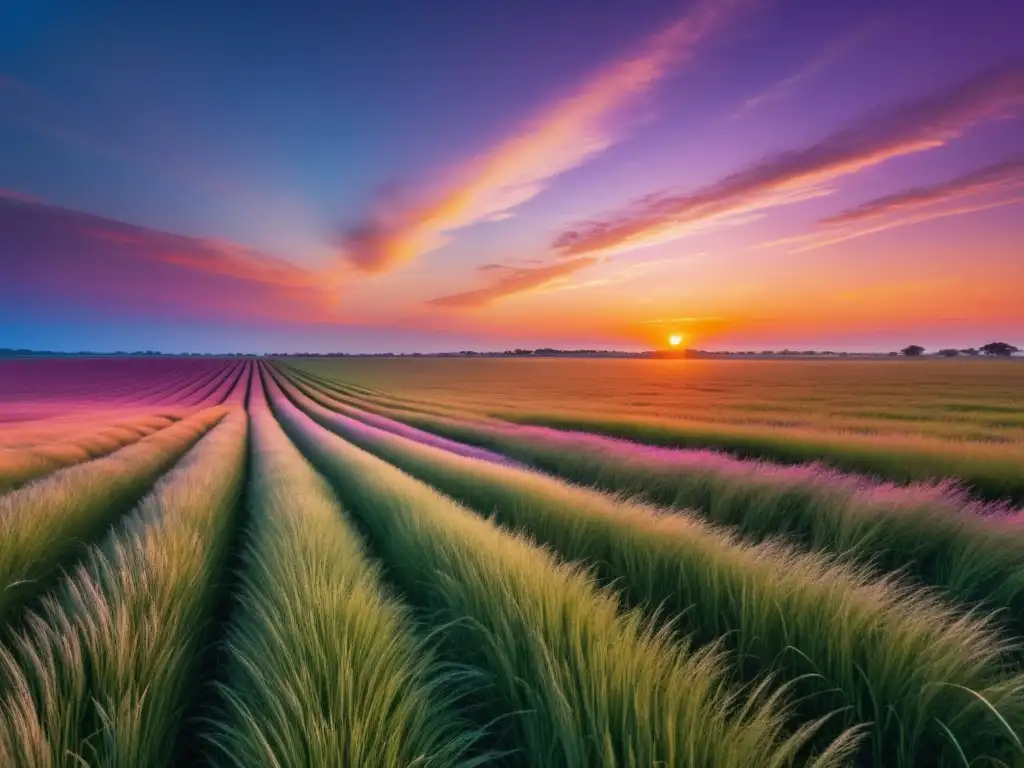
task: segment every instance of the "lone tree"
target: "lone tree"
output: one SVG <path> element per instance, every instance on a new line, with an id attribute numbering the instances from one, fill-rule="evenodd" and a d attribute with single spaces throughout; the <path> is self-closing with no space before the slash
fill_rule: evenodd
<path id="1" fill-rule="evenodd" d="M 919 345 L 911 345 L 901 350 L 901 354 L 908 357 L 916 357 L 922 355 L 925 350 L 925 348 Z"/>
<path id="2" fill-rule="evenodd" d="M 955 357 L 960 354 L 959 350 L 950 348 L 946 349 L 942 349 L 937 352 L 937 356 L 948 357 Z"/>
<path id="3" fill-rule="evenodd" d="M 1021 350 L 1015 346 L 1004 342 L 992 342 L 980 347 L 980 351 L 989 356 L 995 356 L 1008 357 Z"/>

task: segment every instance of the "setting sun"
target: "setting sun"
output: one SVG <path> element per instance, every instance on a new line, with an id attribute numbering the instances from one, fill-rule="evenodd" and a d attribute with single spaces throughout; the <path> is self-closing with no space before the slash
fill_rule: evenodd
<path id="1" fill-rule="evenodd" d="M 669 344 L 674 347 L 680 346 L 683 340 L 683 336 L 679 334 L 674 334 L 669 337 Z"/>

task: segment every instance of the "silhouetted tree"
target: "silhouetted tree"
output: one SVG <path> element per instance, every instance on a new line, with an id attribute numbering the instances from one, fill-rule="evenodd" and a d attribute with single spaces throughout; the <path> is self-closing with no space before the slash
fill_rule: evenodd
<path id="1" fill-rule="evenodd" d="M 960 350 L 961 354 L 972 356 L 979 356 L 979 351 L 974 348 L 968 348 Z"/>
<path id="2" fill-rule="evenodd" d="M 980 347 L 980 351 L 989 356 L 997 356 L 1008 357 L 1021 350 L 1015 346 L 1004 342 L 992 342 Z"/>
<path id="3" fill-rule="evenodd" d="M 919 345 L 911 345 L 906 347 L 901 350 L 901 354 L 908 357 L 916 357 L 924 354 L 925 348 Z"/>
<path id="4" fill-rule="evenodd" d="M 950 348 L 939 350 L 936 354 L 943 357 L 955 357 L 960 354 L 959 350 Z"/>

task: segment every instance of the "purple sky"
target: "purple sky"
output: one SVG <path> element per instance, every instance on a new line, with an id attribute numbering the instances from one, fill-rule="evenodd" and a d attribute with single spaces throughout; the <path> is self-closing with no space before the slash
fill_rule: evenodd
<path id="1" fill-rule="evenodd" d="M 11 0 L 0 9 L 0 346 L 77 349 L 424 351 L 541 346 L 657 347 L 674 334 L 702 348 L 892 349 L 914 342 L 929 346 L 975 346 L 997 339 L 1024 345 L 1024 5 L 1019 0 L 818 2 L 810 0 L 544 2 L 212 3 L 193 8 L 100 0 Z"/>

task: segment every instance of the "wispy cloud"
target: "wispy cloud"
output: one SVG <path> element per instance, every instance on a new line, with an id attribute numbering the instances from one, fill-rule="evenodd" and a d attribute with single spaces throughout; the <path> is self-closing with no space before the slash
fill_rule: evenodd
<path id="1" fill-rule="evenodd" d="M 39 202 L 39 199 L 34 196 L 16 190 L 0 188 L 0 199 L 12 200 L 26 202 Z"/>
<path id="2" fill-rule="evenodd" d="M 802 84 L 817 77 L 836 64 L 864 42 L 877 25 L 871 24 L 854 30 L 831 42 L 822 48 L 800 69 L 757 94 L 746 99 L 733 116 L 736 117 L 769 103 L 775 102 L 785 98 Z"/>
<path id="3" fill-rule="evenodd" d="M 1018 186 L 1024 184 L 1024 154 L 999 163 L 987 166 L 939 184 L 914 188 L 873 200 L 851 209 L 821 220 L 820 224 L 832 227 L 884 217 L 894 213 L 920 209 L 966 197 Z"/>
<path id="4" fill-rule="evenodd" d="M 876 233 L 942 218 L 964 215 L 1013 204 L 1020 200 L 1011 193 L 1024 187 L 1024 155 L 1019 155 L 934 185 L 917 187 L 875 199 L 821 220 L 813 231 L 774 240 L 758 245 L 758 249 L 790 245 L 793 253 L 817 249 Z M 976 203 L 958 203 L 963 199 L 997 192 L 1010 193 L 1008 197 Z"/>
<path id="5" fill-rule="evenodd" d="M 558 282 L 551 286 L 549 290 L 556 291 L 576 290 L 628 283 L 640 277 L 686 263 L 691 263 L 695 256 L 687 255 L 661 258 L 626 264 L 601 276 L 585 280 Z"/>
<path id="6" fill-rule="evenodd" d="M 706 316 L 702 317 L 694 316 L 681 316 L 683 317 L 661 318 L 643 321 L 640 323 L 643 325 L 663 325 L 699 323 L 710 321 L 721 321 L 723 318 L 715 316 Z"/>
<path id="7" fill-rule="evenodd" d="M 446 175 L 447 182 L 429 192 L 413 196 L 412 201 L 383 203 L 370 217 L 345 233 L 340 244 L 343 257 L 367 272 L 385 272 L 444 245 L 450 233 L 477 223 L 501 218 L 545 189 L 556 176 L 576 167 L 613 145 L 623 133 L 619 119 L 625 109 L 662 79 L 671 68 L 694 54 L 699 44 L 731 20 L 751 0 L 700 0 L 688 15 L 646 41 L 638 53 L 610 64 L 572 93 L 559 100 L 504 141 Z"/>
<path id="8" fill-rule="evenodd" d="M 484 306 L 513 295 L 546 291 L 576 290 L 625 283 L 638 277 L 669 267 L 693 261 L 692 255 L 661 258 L 623 265 L 608 274 L 586 280 L 571 282 L 566 279 L 571 275 L 605 261 L 602 257 L 584 257 L 576 259 L 559 261 L 545 266 L 527 267 L 498 264 L 488 264 L 478 269 L 487 273 L 500 272 L 492 281 L 479 288 L 430 300 L 428 304 L 435 307 L 454 308 L 467 308 Z"/>
<path id="9" fill-rule="evenodd" d="M 695 225 L 746 212 L 787 204 L 827 192 L 833 181 L 900 156 L 939 147 L 955 139 L 980 122 L 1010 115 L 1024 103 L 1024 61 L 1017 61 L 982 72 L 919 101 L 884 112 L 838 132 L 809 148 L 780 154 L 693 193 L 658 192 L 641 199 L 617 214 L 578 225 L 557 236 L 553 247 L 568 257 L 611 253 L 677 238 L 689 233 Z"/>
<path id="10" fill-rule="evenodd" d="M 339 275 L 333 267 L 329 271 L 311 270 L 237 244 L 194 238 L 148 229 L 61 208 L 0 198 L 0 238 L 7 246 L 0 250 L 0 270 L 6 279 L 0 282 L 0 302 L 18 300 L 30 295 L 39 305 L 77 306 L 91 311 L 194 319 L 277 320 L 296 322 L 332 322 L 339 319 Z"/>
<path id="11" fill-rule="evenodd" d="M 897 217 L 864 227 L 851 229 L 825 236 L 813 235 L 791 239 L 793 243 L 804 243 L 792 249 L 793 253 L 805 252 L 893 229 L 943 218 L 965 215 L 1017 204 L 1024 202 L 1024 197 L 1019 195 L 998 200 L 923 211 L 919 213 Z"/>
<path id="12" fill-rule="evenodd" d="M 598 262 L 597 257 L 582 257 L 535 268 L 509 268 L 492 282 L 480 288 L 439 297 L 426 302 L 431 306 L 445 308 L 465 308 L 486 306 L 499 299 L 516 294 L 533 291 L 551 284 L 567 276 Z"/>

